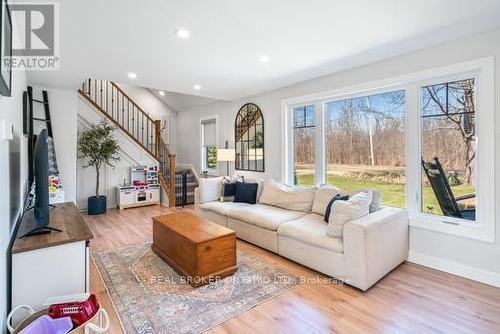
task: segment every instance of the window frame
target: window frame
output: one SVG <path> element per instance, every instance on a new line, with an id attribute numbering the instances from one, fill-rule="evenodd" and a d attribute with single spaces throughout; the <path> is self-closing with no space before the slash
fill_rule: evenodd
<path id="1" fill-rule="evenodd" d="M 316 101 L 312 103 L 304 103 L 296 105 L 291 106 L 290 113 L 291 129 L 291 166 L 289 172 L 289 182 L 286 183 L 294 186 L 295 158 L 294 131 L 296 129 L 294 121 L 294 109 L 299 108 L 305 108 L 309 106 L 314 106 L 314 126 L 306 126 L 303 128 L 314 128 L 314 158 L 315 172 L 314 179 L 317 184 L 319 179 L 321 179 L 321 174 L 318 173 L 318 159 L 321 153 L 321 149 L 318 145 L 318 140 L 321 136 L 319 125 L 323 124 L 319 118 L 317 118 L 321 116 L 320 111 L 321 108 Z M 306 123 L 306 120 L 303 121 Z"/>
<path id="2" fill-rule="evenodd" d="M 217 176 L 217 172 L 218 166 L 217 161 L 215 169 L 208 168 L 207 163 L 207 159 L 205 159 L 206 155 L 204 151 L 206 151 L 204 143 L 204 128 L 203 124 L 208 121 L 215 120 L 216 135 L 215 133 L 216 143 L 216 147 L 218 150 L 218 136 L 219 132 L 218 123 L 219 125 L 218 119 L 218 115 L 211 115 L 209 116 L 200 117 L 199 122 L 199 144 L 200 156 L 199 154 L 200 160 L 200 172 L 207 171 L 208 175 Z"/>
<path id="3" fill-rule="evenodd" d="M 416 204 L 410 214 L 410 225 L 416 227 L 459 236 L 491 242 L 495 242 L 494 227 L 495 216 L 494 209 L 495 203 L 494 182 L 495 178 L 494 165 L 494 159 L 488 158 L 494 155 L 494 101 L 494 93 L 492 89 L 494 80 L 489 72 L 493 73 L 490 64 L 483 63 L 480 67 L 463 66 L 461 71 L 449 73 L 419 81 L 417 85 L 418 95 L 418 124 L 417 132 L 418 141 L 414 142 L 415 156 L 422 157 L 422 108 L 421 89 L 426 86 L 468 79 L 475 79 L 475 94 L 476 112 L 475 121 L 477 166 L 475 170 L 476 186 L 476 221 L 471 221 L 459 218 L 426 213 L 421 211 L 422 195 L 421 185 L 423 180 L 421 169 L 415 175 L 417 186 L 414 190 L 414 200 Z M 487 106 L 492 103 L 491 109 Z M 491 175 L 492 179 L 486 180 Z"/>
<path id="4" fill-rule="evenodd" d="M 326 170 L 325 111 L 325 103 L 328 102 L 404 90 L 406 99 L 405 108 L 405 142 L 406 204 L 410 226 L 421 229 L 430 230 L 452 235 L 489 242 L 495 242 L 495 181 L 494 158 L 495 154 L 494 117 L 495 98 L 494 83 L 494 57 L 488 57 L 440 67 L 399 76 L 302 96 L 282 100 L 282 182 L 293 185 L 293 108 L 313 104 L 320 107 L 316 109 L 316 131 L 320 130 L 322 134 L 317 136 L 315 146 L 316 184 L 325 183 Z M 429 85 L 471 78 L 475 79 L 476 115 L 476 145 L 478 158 L 476 172 L 476 192 L 478 207 L 476 222 L 456 218 L 434 215 L 421 212 L 421 188 L 422 176 L 420 160 L 421 156 L 421 88 Z"/>

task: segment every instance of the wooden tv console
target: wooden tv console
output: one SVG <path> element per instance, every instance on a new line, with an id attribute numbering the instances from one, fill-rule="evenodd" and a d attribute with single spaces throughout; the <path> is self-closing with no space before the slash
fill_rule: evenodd
<path id="1" fill-rule="evenodd" d="M 59 228 L 63 232 L 53 232 L 20 239 L 18 238 L 35 226 L 34 211 L 30 210 L 26 213 L 21 222 L 11 249 L 12 263 L 12 294 L 11 299 L 12 307 L 23 304 L 29 305 L 39 310 L 47 298 L 57 296 L 89 292 L 89 241 L 94 238 L 80 212 L 73 202 L 58 203 L 49 209 L 50 227 Z"/>

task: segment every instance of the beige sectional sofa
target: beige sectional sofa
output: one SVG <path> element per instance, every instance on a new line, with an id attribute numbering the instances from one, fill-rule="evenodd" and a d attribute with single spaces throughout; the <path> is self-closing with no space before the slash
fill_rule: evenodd
<path id="1" fill-rule="evenodd" d="M 380 207 L 374 212 L 346 223 L 343 229 L 343 238 L 334 238 L 326 235 L 327 224 L 323 215 L 309 211 L 295 211 L 260 203 L 255 204 L 224 202 L 209 199 L 218 198 L 219 194 L 199 194 L 215 190 L 202 188 L 195 189 L 195 210 L 202 216 L 211 221 L 234 230 L 239 238 L 261 247 L 332 277 L 339 279 L 362 290 L 366 290 L 408 257 L 408 217 L 405 210 L 388 207 Z"/>

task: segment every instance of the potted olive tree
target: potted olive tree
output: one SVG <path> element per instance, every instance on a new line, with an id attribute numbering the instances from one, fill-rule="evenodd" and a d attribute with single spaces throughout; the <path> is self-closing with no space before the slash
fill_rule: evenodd
<path id="1" fill-rule="evenodd" d="M 100 170 L 102 166 L 108 165 L 114 167 L 113 162 L 120 160 L 118 154 L 119 146 L 116 140 L 113 136 L 114 127 L 104 122 L 92 126 L 88 129 L 80 133 L 78 141 L 78 147 L 82 157 L 87 159 L 87 164 L 83 167 L 94 167 L 96 171 L 96 179 L 95 196 L 88 197 L 88 214 L 91 215 L 106 213 L 106 196 L 100 196 L 99 191 Z"/>

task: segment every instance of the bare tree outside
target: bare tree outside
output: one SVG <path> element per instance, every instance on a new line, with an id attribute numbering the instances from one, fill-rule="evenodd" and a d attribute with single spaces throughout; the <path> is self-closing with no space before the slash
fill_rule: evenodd
<path id="1" fill-rule="evenodd" d="M 325 106 L 326 123 L 325 127 L 326 145 L 327 176 L 328 182 L 349 190 L 364 188 L 377 188 L 382 191 L 385 204 L 400 207 L 405 207 L 405 101 L 404 91 L 395 91 L 387 93 L 329 102 Z"/>
<path id="2" fill-rule="evenodd" d="M 464 183 L 472 187 L 475 181 L 473 177 L 476 152 L 474 147 L 475 135 L 475 113 L 474 90 L 474 80 L 470 79 L 424 87 L 422 94 L 422 110 L 424 138 L 424 159 L 441 156 L 446 168 L 457 171 L 462 174 Z"/>
<path id="3" fill-rule="evenodd" d="M 326 103 L 326 114 L 327 160 L 328 164 L 385 166 L 404 167 L 405 159 L 404 145 L 405 141 L 404 112 L 404 104 L 400 105 L 393 102 L 397 97 L 402 95 L 404 100 L 404 91 L 397 92 Z"/>
<path id="4" fill-rule="evenodd" d="M 453 195 L 455 196 L 475 193 L 476 178 L 475 173 L 476 152 L 475 145 L 475 121 L 476 117 L 475 92 L 475 79 L 467 79 L 458 81 L 439 84 L 423 87 L 421 92 L 422 143 L 422 158 L 427 161 L 438 158 L 447 174 L 449 183 L 452 187 Z M 434 194 L 424 192 L 422 206 L 423 212 L 440 213 L 439 209 L 434 203 Z M 475 208 L 476 204 L 474 197 L 458 204 L 466 208 Z M 425 174 L 422 178 L 424 189 L 427 185 Z"/>

